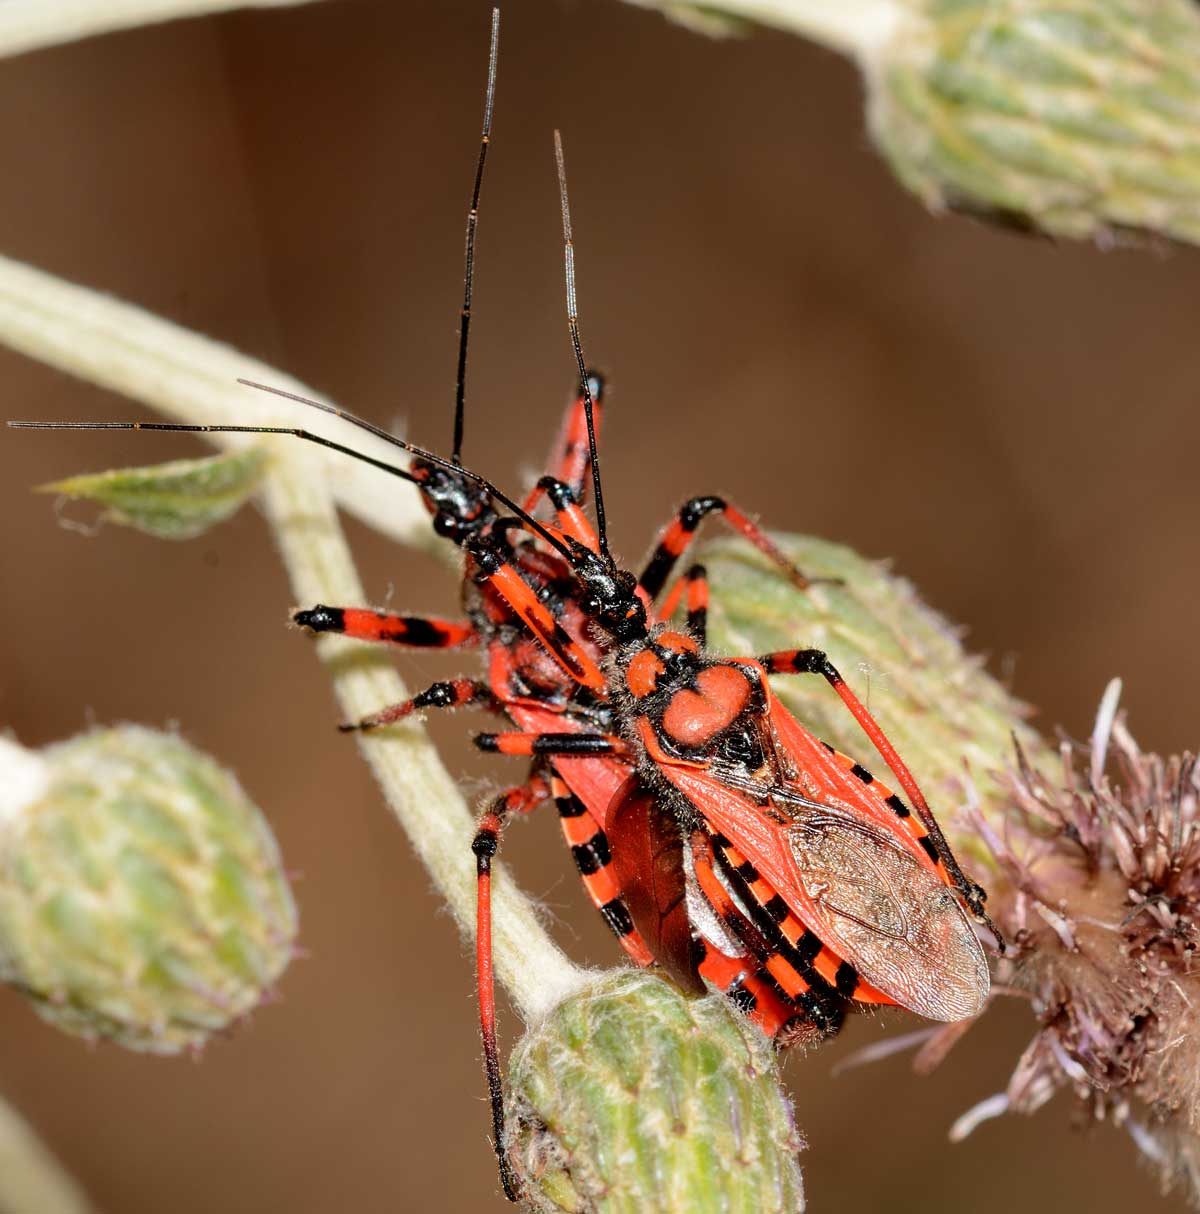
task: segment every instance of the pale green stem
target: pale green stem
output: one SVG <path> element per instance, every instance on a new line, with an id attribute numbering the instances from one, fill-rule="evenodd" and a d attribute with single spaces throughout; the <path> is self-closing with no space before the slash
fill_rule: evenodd
<path id="1" fill-rule="evenodd" d="M 237 376 L 248 376 L 304 393 L 304 386 L 268 366 L 133 307 L 11 261 L 0 259 L 0 340 L 55 367 L 134 398 L 170 416 L 195 423 L 230 422 L 311 426 L 352 447 L 391 454 L 390 448 L 340 421 L 237 385 Z M 337 519 L 335 499 L 360 506 L 358 512 L 393 535 L 426 537 L 432 530 L 411 486 L 299 440 L 281 437 L 269 440 L 272 464 L 265 483 L 265 505 L 298 602 L 363 603 L 366 599 Z M 473 931 L 475 912 L 474 861 L 469 847 L 474 820 L 420 725 L 413 723 L 359 741 L 391 807 L 466 934 Z M 495 954 L 497 974 L 525 1016 L 537 1017 L 578 986 L 584 977 L 549 938 L 530 903 L 499 869 L 494 880 Z M 355 719 L 406 697 L 403 685 L 380 649 L 326 637 L 320 645 L 345 716 Z M 46 436 L 8 432 L 6 442 L 45 441 Z M 138 445 L 157 436 L 129 436 Z"/>
<path id="2" fill-rule="evenodd" d="M 92 1208 L 82 1190 L 19 1114 L 0 1099 L 0 1213 L 5 1214 L 86 1214 Z"/>
<path id="3" fill-rule="evenodd" d="M 388 462 L 405 463 L 407 457 L 396 448 L 329 416 L 239 384 L 238 378 L 252 379 L 298 394 L 323 399 L 299 381 L 224 344 L 188 330 L 144 310 L 11 259 L 0 257 L 0 340 L 24 354 L 147 405 L 172 418 L 196 423 L 300 426 Z M 338 503 L 383 534 L 414 545 L 440 545 L 411 486 L 338 453 L 321 451 L 310 443 L 309 450 L 317 454 L 319 473 Z M 232 450 L 256 443 L 252 435 L 212 435 L 211 442 Z M 145 462 L 140 448 L 135 462 Z"/>
<path id="4" fill-rule="evenodd" d="M 464 930 L 473 931 L 475 909 L 475 865 L 469 846 L 474 820 L 422 728 L 414 723 L 360 739 L 361 749 L 420 857 Z M 362 603 L 365 598 L 316 460 L 290 458 L 276 460 L 265 490 L 267 512 L 299 602 Z M 501 869 L 493 877 L 494 945 L 497 974 L 526 1016 L 539 1016 L 581 985 L 584 977 L 547 936 L 529 902 Z M 321 655 L 329 668 L 344 715 L 353 720 L 408 695 L 388 659 L 378 648 L 329 636 L 321 642 Z"/>
<path id="5" fill-rule="evenodd" d="M 104 33 L 182 18 L 246 7 L 281 7 L 307 3 L 312 0 L 102 0 L 4 0 L 0 5 L 0 56 L 11 56 Z"/>
<path id="6" fill-rule="evenodd" d="M 806 37 L 839 52 L 861 60 L 869 60 L 873 52 L 891 38 L 899 22 L 903 20 L 909 7 L 904 0 L 707 0 L 691 4 L 673 0 L 628 0 L 639 7 L 658 10 L 668 15 L 693 8 L 734 19 L 776 28 Z"/>

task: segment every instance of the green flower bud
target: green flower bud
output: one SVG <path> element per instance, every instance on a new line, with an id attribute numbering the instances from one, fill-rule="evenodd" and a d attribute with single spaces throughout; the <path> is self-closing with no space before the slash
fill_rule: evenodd
<path id="1" fill-rule="evenodd" d="M 794 1126 L 790 1107 L 778 1087 L 774 1051 L 759 1031 L 733 1011 L 722 995 L 690 999 L 657 975 L 626 970 L 606 973 L 531 1029 L 516 1049 L 510 1068 L 510 1157 L 524 1182 L 530 1207 L 541 1214 L 692 1214 L 709 1211 L 725 1214 L 797 1214 L 805 1208 L 797 1155 L 803 1144 Z"/>
<path id="2" fill-rule="evenodd" d="M 902 182 L 932 207 L 962 208 L 1033 226 L 1055 235 L 1088 238 L 1123 229 L 1138 229 L 1194 242 L 1200 241 L 1200 7 L 1188 0 L 897 0 L 892 35 L 860 56 L 869 77 L 871 131 Z"/>
<path id="3" fill-rule="evenodd" d="M 254 1008 L 282 974 L 293 952 L 298 917 L 274 837 L 265 820 L 231 775 L 178 737 L 132 726 L 93 731 L 34 756 L 5 741 L 0 750 L 0 977 L 24 991 L 42 1017 L 69 1033 L 111 1039 L 131 1049 L 167 1054 L 198 1045 Z"/>
<path id="4" fill-rule="evenodd" d="M 265 452 L 256 447 L 211 457 L 173 461 L 159 465 L 85 474 L 42 486 L 37 490 L 93 501 L 107 508 L 102 519 L 126 525 L 164 539 L 191 539 L 233 515 L 257 489 L 268 462 Z"/>

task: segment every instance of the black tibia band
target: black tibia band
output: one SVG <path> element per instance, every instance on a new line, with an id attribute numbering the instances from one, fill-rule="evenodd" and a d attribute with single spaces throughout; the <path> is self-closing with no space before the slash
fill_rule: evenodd
<path id="1" fill-rule="evenodd" d="M 294 624 L 308 628 L 315 632 L 331 632 L 340 633 L 344 631 L 344 612 L 341 608 L 318 605 L 310 609 L 298 611 L 292 617 Z"/>
<path id="2" fill-rule="evenodd" d="M 505 753 L 544 756 L 591 756 L 612 754 L 620 749 L 620 742 L 604 735 L 568 733 L 549 733 L 515 738 L 511 735 L 485 734 L 475 735 L 474 743 L 480 750 L 490 753 Z"/>
<path id="3" fill-rule="evenodd" d="M 618 747 L 613 739 L 600 735 L 560 734 L 543 734 L 533 740 L 533 754 L 538 755 L 603 755 L 613 753 Z"/>
<path id="4" fill-rule="evenodd" d="M 725 510 L 726 502 L 721 497 L 707 496 L 690 499 L 679 511 L 675 524 L 670 527 L 643 570 L 639 583 L 651 598 L 655 598 L 661 591 L 675 563 L 684 551 L 691 536 L 705 517 L 712 512 Z"/>
<path id="5" fill-rule="evenodd" d="M 447 635 L 444 629 L 429 621 L 420 617 L 402 617 L 400 626 L 394 629 L 380 632 L 379 639 L 401 642 L 410 647 L 425 647 L 436 648 L 446 645 Z"/>
<path id="6" fill-rule="evenodd" d="M 472 851 L 477 858 L 479 871 L 489 871 L 491 859 L 497 852 L 498 846 L 497 833 L 492 829 L 486 828 L 478 831 L 472 842 Z"/>
<path id="7" fill-rule="evenodd" d="M 607 838 L 603 831 L 599 830 L 589 842 L 572 846 L 571 851 L 579 873 L 583 876 L 590 876 L 607 866 L 611 861 L 611 854 Z"/>
<path id="8" fill-rule="evenodd" d="M 465 705 L 484 698 L 491 698 L 487 688 L 477 682 L 461 680 L 457 682 L 436 682 L 412 698 L 413 708 L 448 708 Z"/>
<path id="9" fill-rule="evenodd" d="M 602 917 L 617 937 L 622 939 L 632 934 L 634 930 L 634 924 L 628 911 L 620 898 L 615 898 L 598 908 Z"/>
<path id="10" fill-rule="evenodd" d="M 815 649 L 806 649 L 765 655 L 759 659 L 769 673 L 806 673 L 823 675 L 832 685 L 843 682 L 841 675 L 829 660 L 825 652 Z"/>
<path id="11" fill-rule="evenodd" d="M 554 798 L 560 817 L 565 818 L 574 818 L 582 816 L 587 811 L 582 801 L 572 793 Z"/>
<path id="12" fill-rule="evenodd" d="M 538 482 L 538 488 L 543 490 L 552 504 L 556 509 L 563 509 L 576 503 L 576 496 L 572 488 L 562 481 L 552 476 L 544 476 Z"/>

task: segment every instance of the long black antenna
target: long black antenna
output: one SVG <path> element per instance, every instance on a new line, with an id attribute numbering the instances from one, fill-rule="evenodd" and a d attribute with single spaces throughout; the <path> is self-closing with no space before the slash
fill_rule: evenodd
<path id="1" fill-rule="evenodd" d="M 456 384 L 456 398 L 452 455 L 452 462 L 456 467 L 460 464 L 463 439 L 465 407 L 465 381 L 472 298 L 475 241 L 482 180 L 490 139 L 497 71 L 500 9 L 494 7 L 492 13 L 488 71 L 481 143 L 467 223 L 464 286 L 464 299 L 461 314 Z"/>
<path id="2" fill-rule="evenodd" d="M 572 550 L 502 491 L 483 476 L 423 448 L 399 438 L 365 419 L 339 407 L 254 381 L 239 378 L 239 383 L 332 415 L 370 433 L 422 461 L 442 468 L 477 484 L 570 562 L 575 559 Z M 7 421 L 8 428 L 44 430 L 143 430 L 196 433 L 254 433 L 287 435 L 317 444 L 419 485 L 423 481 L 407 469 L 386 462 L 301 428 L 247 425 L 143 422 L 73 422 Z"/>
<path id="3" fill-rule="evenodd" d="M 601 484 L 594 420 L 594 405 L 579 332 L 575 280 L 574 251 L 561 132 L 556 129 L 554 133 L 555 153 L 562 215 L 568 319 L 569 330 L 580 376 L 588 435 L 598 539 L 601 556 L 611 558 L 607 542 L 606 519 Z"/>
<path id="4" fill-rule="evenodd" d="M 420 483 L 417 477 L 406 469 L 380 460 L 301 428 L 221 424 L 202 424 L 108 421 L 76 422 L 9 421 L 6 427 L 15 429 L 48 430 L 126 431 L 139 430 L 196 433 L 244 433 L 288 435 L 317 444 L 371 465 L 390 474 L 414 483 Z"/>

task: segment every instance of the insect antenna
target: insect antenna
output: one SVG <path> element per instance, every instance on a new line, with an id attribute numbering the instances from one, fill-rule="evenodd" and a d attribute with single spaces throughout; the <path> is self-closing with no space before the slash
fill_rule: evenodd
<path id="1" fill-rule="evenodd" d="M 6 422 L 7 428 L 41 430 L 87 430 L 94 431 L 117 430 L 124 431 L 141 430 L 192 433 L 231 433 L 288 435 L 311 442 L 358 460 L 412 483 L 419 483 L 418 478 L 405 468 L 383 461 L 302 428 L 273 426 L 147 422 L 95 421 L 70 422 L 13 421 Z M 350 420 L 360 420 L 313 401 L 305 401 L 329 412 L 333 412 Z M 415 453 L 417 448 L 407 447 Z"/>
<path id="2" fill-rule="evenodd" d="M 337 406 L 247 379 L 238 379 L 239 383 L 327 413 L 358 427 L 422 460 L 457 474 L 481 487 L 569 561 L 574 558 L 571 550 L 500 489 L 483 476 L 432 452 L 400 438 L 371 422 Z M 358 452 L 339 447 L 341 451 L 379 466 L 388 467 Z M 13 423 L 9 425 L 23 425 L 35 428 L 55 428 L 54 423 Z M 183 427 L 170 428 L 218 430 L 222 427 Z M 114 423 L 119 428 L 136 428 L 136 424 Z M 230 427 L 230 429 L 258 429 L 253 427 Z M 78 423 L 85 428 L 96 423 Z"/>
<path id="3" fill-rule="evenodd" d="M 579 372 L 587 426 L 599 549 L 605 559 L 611 559 L 607 540 L 606 519 L 601 484 L 594 418 L 594 404 L 579 332 L 575 279 L 574 251 L 561 132 L 556 129 L 554 133 L 555 154 L 562 216 L 568 320 L 570 334 Z"/>
<path id="4" fill-rule="evenodd" d="M 460 465 L 463 441 L 465 404 L 465 382 L 472 299 L 475 243 L 481 187 L 490 138 L 497 72 L 500 11 L 497 6 L 492 12 L 488 71 L 481 142 L 467 222 L 463 307 L 461 313 L 456 383 L 456 396 L 452 454 L 452 464 Z"/>
<path id="5" fill-rule="evenodd" d="M 240 378 L 239 383 L 329 414 L 366 431 L 422 461 L 442 468 L 477 484 L 571 563 L 575 559 L 571 549 L 501 490 L 483 476 L 423 448 L 399 438 L 378 426 L 342 408 L 288 391 Z M 410 471 L 301 428 L 274 426 L 149 422 L 89 421 L 73 422 L 7 421 L 8 428 L 43 430 L 143 430 L 194 433 L 254 433 L 287 435 L 320 445 L 416 484 L 422 481 Z"/>

